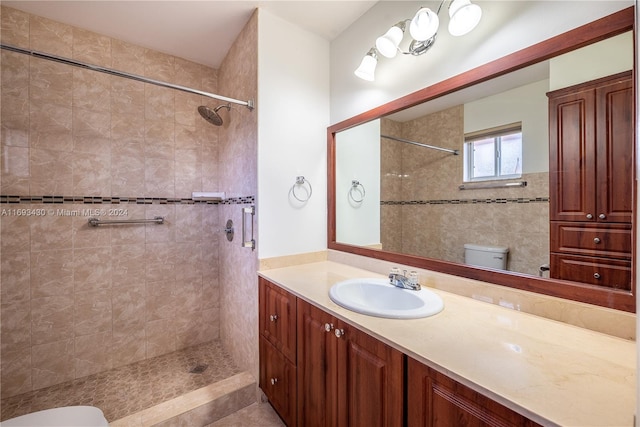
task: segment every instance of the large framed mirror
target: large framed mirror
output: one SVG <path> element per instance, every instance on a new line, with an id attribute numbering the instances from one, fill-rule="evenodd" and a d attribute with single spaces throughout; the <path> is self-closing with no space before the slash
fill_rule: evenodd
<path id="1" fill-rule="evenodd" d="M 634 235 L 635 99 L 634 88 L 634 9 L 628 8 L 411 94 L 329 127 L 328 132 L 328 247 L 332 249 L 635 313 Z M 473 261 L 474 252 L 485 254 L 499 264 Z M 564 142 L 572 137 L 578 144 Z"/>

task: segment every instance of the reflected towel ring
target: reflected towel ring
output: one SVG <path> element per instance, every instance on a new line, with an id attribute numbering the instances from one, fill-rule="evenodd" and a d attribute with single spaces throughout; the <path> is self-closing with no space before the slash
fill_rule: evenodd
<path id="1" fill-rule="evenodd" d="M 357 180 L 352 180 L 352 185 L 348 193 L 349 198 L 353 201 L 357 203 L 361 203 L 364 199 L 366 194 L 364 186 Z M 355 192 L 355 197 L 354 195 Z"/>
<path id="2" fill-rule="evenodd" d="M 306 180 L 304 176 L 297 176 L 295 184 L 291 187 L 291 192 L 295 199 L 301 202 L 307 202 L 310 198 L 312 194 L 312 188 L 311 183 L 307 180 Z M 306 187 L 304 187 L 307 192 L 306 197 L 307 198 L 300 198 L 296 193 L 296 186 L 304 186 L 304 183 L 308 185 L 308 192 L 306 189 Z"/>

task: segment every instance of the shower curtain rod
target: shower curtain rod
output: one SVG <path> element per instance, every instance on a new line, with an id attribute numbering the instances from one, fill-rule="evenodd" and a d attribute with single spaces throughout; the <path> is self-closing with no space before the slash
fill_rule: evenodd
<path id="1" fill-rule="evenodd" d="M 450 153 L 454 155 L 458 155 L 459 151 L 430 145 L 417 142 L 401 138 L 394 137 L 380 134 L 382 135 L 379 135 L 383 138 L 389 139 L 405 143 L 407 143 L 427 148 L 441 151 Z"/>
<path id="2" fill-rule="evenodd" d="M 50 54 L 5 44 L 0 44 L 1 48 L 7 50 L 40 58 L 54 61 L 82 68 L 117 76 L 139 81 L 155 85 L 178 90 L 185 92 L 196 94 L 226 102 L 246 106 L 249 110 L 253 110 L 254 106 L 253 100 L 244 101 L 231 98 L 186 87 L 156 80 L 137 75 L 124 72 L 75 60 Z"/>

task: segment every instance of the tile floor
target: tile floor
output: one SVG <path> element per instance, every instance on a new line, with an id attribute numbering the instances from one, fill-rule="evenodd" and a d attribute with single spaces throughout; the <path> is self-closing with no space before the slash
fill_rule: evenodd
<path id="1" fill-rule="evenodd" d="M 232 362 L 218 340 L 207 343 L 82 378 L 57 385 L 4 399 L 0 403 L 0 419 L 4 420 L 28 413 L 61 406 L 82 405 L 96 406 L 102 409 L 108 421 L 113 421 L 237 374 L 242 371 Z M 194 368 L 201 368 L 207 366 L 201 373 L 189 373 Z M 260 414 L 266 408 L 259 408 Z"/>
<path id="2" fill-rule="evenodd" d="M 204 427 L 285 427 L 285 424 L 281 420 L 269 403 L 255 403 L 237 412 L 211 424 Z"/>

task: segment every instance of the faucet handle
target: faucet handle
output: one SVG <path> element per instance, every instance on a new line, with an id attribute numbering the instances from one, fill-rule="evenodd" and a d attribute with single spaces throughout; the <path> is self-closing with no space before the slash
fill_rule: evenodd
<path id="1" fill-rule="evenodd" d="M 418 284 L 418 275 L 417 271 L 410 271 L 407 276 L 409 283 L 409 284 L 414 286 Z"/>
<path id="2" fill-rule="evenodd" d="M 397 267 L 392 267 L 390 271 L 390 275 L 400 275 L 400 269 Z"/>

